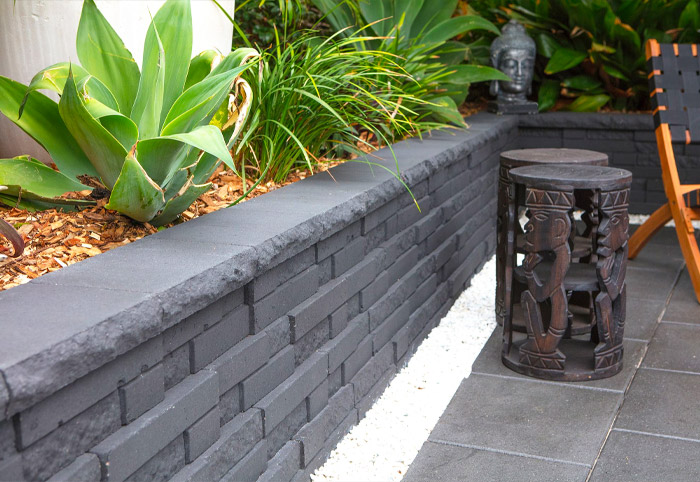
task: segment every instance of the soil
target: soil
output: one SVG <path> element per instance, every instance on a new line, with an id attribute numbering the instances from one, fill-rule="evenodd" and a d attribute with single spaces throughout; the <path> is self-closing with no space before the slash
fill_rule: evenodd
<path id="1" fill-rule="evenodd" d="M 42 275 L 152 234 L 159 230 L 149 224 L 138 223 L 114 211 L 105 209 L 107 198 L 98 199 L 95 206 L 75 212 L 65 212 L 54 209 L 37 212 L 29 212 L 19 209 L 0 206 L 0 217 L 16 228 L 25 241 L 25 250 L 19 258 L 8 257 L 12 252 L 12 246 L 0 236 L 0 291 L 22 284 Z M 224 170 L 222 165 L 210 179 L 213 184 L 212 189 L 200 197 L 182 216 L 180 221 L 165 226 L 166 228 L 227 206 L 237 200 L 244 192 L 242 180 L 231 171 Z M 310 175 L 308 171 L 294 171 L 284 183 L 260 183 L 245 199 L 250 199 L 305 178 Z M 322 172 L 340 163 L 336 161 L 323 164 L 317 170 Z M 67 197 L 88 197 L 92 191 L 83 191 L 78 193 L 69 193 Z M 253 181 L 247 181 L 246 191 L 253 185 Z"/>

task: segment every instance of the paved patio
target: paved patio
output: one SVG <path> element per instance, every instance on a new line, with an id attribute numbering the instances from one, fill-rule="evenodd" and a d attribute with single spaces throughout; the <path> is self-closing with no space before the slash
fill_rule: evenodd
<path id="1" fill-rule="evenodd" d="M 673 230 L 666 228 L 654 238 L 637 259 L 630 262 L 627 273 L 628 291 L 624 363 L 624 370 L 612 378 L 592 382 L 570 383 L 544 381 L 519 375 L 503 366 L 500 360 L 501 329 L 497 328 L 473 365 L 472 374 L 464 380 L 407 473 L 404 481 L 507 481 L 696 481 L 700 479 L 700 311 Z"/>

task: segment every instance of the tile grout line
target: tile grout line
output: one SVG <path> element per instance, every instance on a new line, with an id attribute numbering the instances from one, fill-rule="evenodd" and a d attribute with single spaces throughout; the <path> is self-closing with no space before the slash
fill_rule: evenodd
<path id="1" fill-rule="evenodd" d="M 698 376 L 700 376 L 700 373 L 691 371 L 681 370 L 670 369 L 651 367 L 640 367 L 640 369 L 652 371 L 656 371 L 669 373 L 684 374 Z"/>
<path id="2" fill-rule="evenodd" d="M 648 352 L 649 345 L 653 339 L 660 325 L 664 315 L 670 303 L 674 291 L 678 284 L 684 268 L 686 267 L 684 262 L 681 267 L 677 272 L 673 286 L 667 296 L 662 312 L 658 315 L 657 323 L 648 343 L 647 341 L 643 353 L 629 382 L 623 393 L 621 401 L 619 405 L 597 454 L 595 458 L 585 482 L 590 482 L 595 469 L 605 446 L 613 430 L 614 425 L 620 413 L 626 397 L 627 393 L 635 379 Z"/>
<path id="3" fill-rule="evenodd" d="M 661 323 L 664 324 L 678 325 L 685 326 L 700 327 L 700 324 L 687 322 L 683 322 L 667 320 L 662 320 Z"/>
<path id="4" fill-rule="evenodd" d="M 657 433 L 641 431 L 629 429 L 619 428 L 613 428 L 613 431 L 642 435 L 655 437 L 676 440 L 681 441 L 685 441 L 695 443 L 700 443 L 700 439 L 697 439 Z"/>
<path id="5" fill-rule="evenodd" d="M 544 461 L 586 467 L 590 469 L 591 465 L 580 462 L 569 461 L 560 459 L 517 452 L 489 447 L 467 444 L 439 439 L 430 439 L 429 437 L 428 441 L 433 443 L 477 450 L 507 455 L 540 460 Z"/>
<path id="6" fill-rule="evenodd" d="M 552 381 L 530 378 L 521 378 L 516 376 L 512 376 L 488 373 L 472 371 L 472 374 L 476 375 L 520 381 L 524 382 L 551 385 L 561 387 L 565 387 L 577 389 L 606 392 L 608 393 L 623 394 L 625 390 L 619 390 L 601 387 L 585 386 L 577 383 L 586 383 L 584 382 L 570 382 Z"/>

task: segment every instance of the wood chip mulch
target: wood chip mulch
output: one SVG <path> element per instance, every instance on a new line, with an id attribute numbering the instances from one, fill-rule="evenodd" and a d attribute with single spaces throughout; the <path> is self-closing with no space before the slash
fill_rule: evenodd
<path id="1" fill-rule="evenodd" d="M 157 232 L 156 228 L 148 224 L 141 224 L 104 207 L 108 199 L 100 199 L 95 206 L 75 212 L 64 212 L 54 209 L 33 213 L 15 208 L 9 209 L 0 205 L 0 217 L 15 227 L 22 236 L 26 244 L 24 252 L 19 258 L 8 257 L 12 252 L 12 246 L 0 236 L 0 291 L 19 285 L 45 274 Z M 201 196 L 181 217 L 183 222 L 227 206 L 239 198 L 244 192 L 242 180 L 231 171 L 224 170 L 222 165 L 210 179 L 213 184 L 212 189 Z M 294 171 L 284 183 L 260 183 L 249 195 L 247 199 L 253 198 L 305 178 L 309 175 L 308 171 Z M 329 162 L 323 164 L 317 171 L 325 171 L 340 162 Z M 84 191 L 80 193 L 70 193 L 70 197 L 86 197 L 91 191 Z M 247 191 L 254 183 L 247 180 Z"/>

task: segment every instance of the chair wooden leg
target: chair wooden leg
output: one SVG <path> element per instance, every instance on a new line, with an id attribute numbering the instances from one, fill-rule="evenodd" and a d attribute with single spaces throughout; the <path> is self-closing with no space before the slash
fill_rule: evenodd
<path id="1" fill-rule="evenodd" d="M 634 259 L 654 235 L 667 223 L 673 218 L 669 202 L 655 211 L 634 233 L 630 238 L 628 243 L 629 249 L 629 259 Z"/>
<path id="2" fill-rule="evenodd" d="M 688 228 L 687 224 L 683 222 L 684 218 L 683 207 L 672 213 L 676 226 L 676 230 L 679 242 L 694 289 L 698 303 L 700 303 L 700 252 L 695 234 L 692 228 Z"/>

